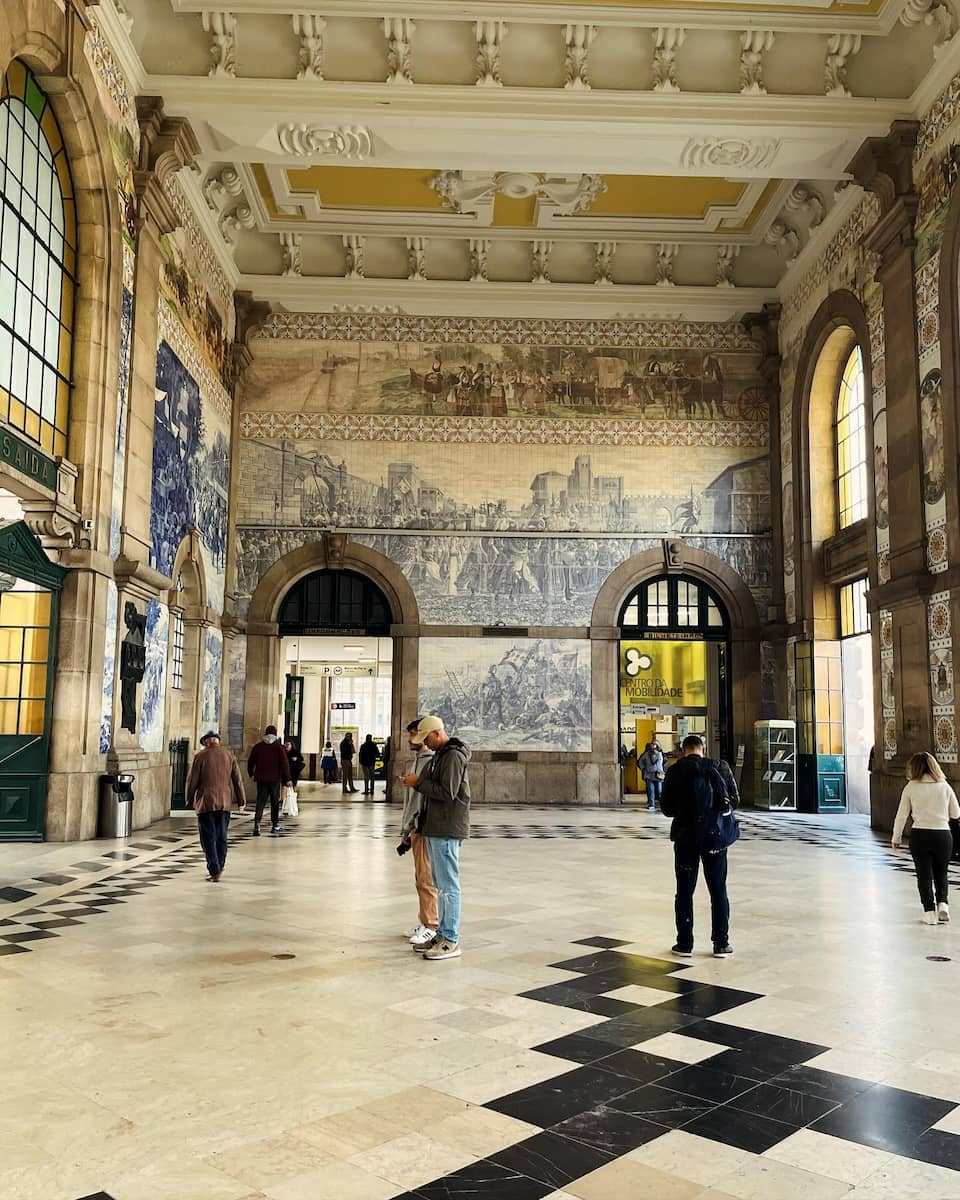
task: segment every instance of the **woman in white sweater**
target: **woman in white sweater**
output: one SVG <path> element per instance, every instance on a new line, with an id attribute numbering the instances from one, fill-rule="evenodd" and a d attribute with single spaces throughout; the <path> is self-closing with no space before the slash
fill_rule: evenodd
<path id="1" fill-rule="evenodd" d="M 911 816 L 913 822 L 910 837 L 910 849 L 915 865 L 919 892 L 924 911 L 923 921 L 928 924 L 949 922 L 948 893 L 948 868 L 952 852 L 952 836 L 949 819 L 960 819 L 960 805 L 954 792 L 935 758 L 929 752 L 912 755 L 908 765 L 907 779 L 895 820 L 891 844 L 894 849 L 899 849 L 907 819 Z"/>

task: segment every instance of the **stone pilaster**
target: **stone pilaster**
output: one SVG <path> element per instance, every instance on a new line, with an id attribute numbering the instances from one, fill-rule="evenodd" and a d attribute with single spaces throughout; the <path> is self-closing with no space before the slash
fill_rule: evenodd
<path id="1" fill-rule="evenodd" d="M 882 763 L 879 744 L 871 784 L 871 810 L 874 825 L 889 827 L 902 782 L 903 761 L 913 753 L 933 746 L 927 632 L 926 599 L 935 588 L 926 566 L 925 526 L 914 266 L 915 224 L 918 202 L 913 179 L 913 153 L 918 130 L 916 121 L 897 121 L 886 137 L 868 139 L 848 167 L 856 180 L 880 199 L 881 217 L 864 239 L 865 247 L 878 256 L 877 278 L 882 286 L 885 347 L 889 486 L 890 580 L 871 591 L 870 606 L 875 619 L 880 608 L 892 612 L 893 671 L 880 684 L 892 689 L 897 713 L 897 756 Z"/>

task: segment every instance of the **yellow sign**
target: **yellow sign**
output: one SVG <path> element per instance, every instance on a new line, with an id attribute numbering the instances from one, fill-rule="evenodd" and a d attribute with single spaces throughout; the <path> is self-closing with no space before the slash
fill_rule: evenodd
<path id="1" fill-rule="evenodd" d="M 688 708 L 707 708 L 706 645 L 703 641 L 621 641 L 620 646 L 620 689 L 622 706 L 645 705 L 654 708 L 665 706 Z"/>

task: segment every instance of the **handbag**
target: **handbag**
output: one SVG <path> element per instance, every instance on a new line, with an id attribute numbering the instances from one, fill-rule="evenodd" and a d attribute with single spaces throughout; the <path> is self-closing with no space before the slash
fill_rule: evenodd
<path id="1" fill-rule="evenodd" d="M 296 789 L 292 787 L 284 788 L 284 794 L 282 807 L 281 811 L 283 816 L 295 817 L 299 816 L 298 795 Z"/>

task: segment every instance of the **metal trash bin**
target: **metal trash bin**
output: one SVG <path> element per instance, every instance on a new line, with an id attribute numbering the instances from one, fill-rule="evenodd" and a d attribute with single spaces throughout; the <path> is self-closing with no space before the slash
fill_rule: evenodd
<path id="1" fill-rule="evenodd" d="M 132 831 L 132 815 L 134 795 L 132 785 L 134 778 L 133 774 L 106 774 L 101 777 L 98 811 L 98 838 L 121 838 L 129 836 Z"/>

